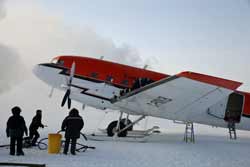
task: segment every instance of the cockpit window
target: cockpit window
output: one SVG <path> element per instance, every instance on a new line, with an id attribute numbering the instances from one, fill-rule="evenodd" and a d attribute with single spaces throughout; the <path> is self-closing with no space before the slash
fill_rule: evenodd
<path id="1" fill-rule="evenodd" d="M 58 60 L 56 64 L 63 65 L 64 65 L 64 61 L 62 60 Z"/>
<path id="2" fill-rule="evenodd" d="M 54 59 L 50 62 L 53 64 L 57 64 L 58 60 L 59 59 Z"/>
<path id="3" fill-rule="evenodd" d="M 57 58 L 54 58 L 51 62 L 51 63 L 60 65 L 64 65 L 64 61 Z"/>

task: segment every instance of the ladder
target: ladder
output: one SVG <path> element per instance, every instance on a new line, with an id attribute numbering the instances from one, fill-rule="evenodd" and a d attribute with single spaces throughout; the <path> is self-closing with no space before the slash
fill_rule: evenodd
<path id="1" fill-rule="evenodd" d="M 232 140 L 236 140 L 237 138 L 235 124 L 234 122 L 228 122 L 228 126 L 230 138 Z"/>
<path id="2" fill-rule="evenodd" d="M 184 140 L 186 143 L 190 142 L 194 143 L 195 141 L 194 133 L 194 129 L 193 122 L 186 122 L 185 134 L 184 135 Z"/>

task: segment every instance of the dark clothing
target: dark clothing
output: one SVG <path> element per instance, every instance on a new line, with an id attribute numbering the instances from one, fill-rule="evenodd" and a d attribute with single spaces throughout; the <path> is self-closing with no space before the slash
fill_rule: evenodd
<path id="1" fill-rule="evenodd" d="M 6 132 L 8 137 L 10 137 L 10 153 L 11 155 L 15 155 L 15 145 L 17 145 L 17 155 L 23 155 L 22 147 L 22 143 L 24 132 L 27 136 L 27 129 L 24 118 L 18 114 L 15 113 L 15 114 L 8 119 L 7 124 Z"/>
<path id="2" fill-rule="evenodd" d="M 38 128 L 40 127 L 44 128 L 44 126 L 41 122 L 42 116 L 40 114 L 36 114 L 36 116 L 34 116 L 31 123 L 29 128 L 30 136 L 29 136 L 32 141 L 32 145 L 35 146 L 36 143 L 38 138 L 40 137 L 40 134 L 38 132 Z"/>
<path id="3" fill-rule="evenodd" d="M 10 155 L 15 155 L 15 145 L 17 145 L 17 155 L 22 155 L 24 154 L 22 150 L 22 142 L 23 138 L 21 137 L 11 137 L 10 140 Z"/>
<path id="4" fill-rule="evenodd" d="M 64 120 L 62 124 L 61 130 L 65 131 L 65 138 L 80 138 L 80 132 L 84 125 L 83 119 L 79 115 L 75 116 L 74 115 L 72 116 L 67 116 Z"/>
<path id="5" fill-rule="evenodd" d="M 137 78 L 132 86 L 132 88 L 130 89 L 134 90 L 145 86 L 154 82 L 154 81 L 149 78 Z"/>
<path id="6" fill-rule="evenodd" d="M 71 140 L 71 150 L 70 148 L 71 154 L 75 154 L 76 145 L 77 139 L 75 138 L 66 138 L 64 148 L 64 153 L 67 154 L 70 142 Z"/>
<path id="7" fill-rule="evenodd" d="M 70 112 L 69 116 L 66 117 L 63 121 L 61 129 L 64 131 L 65 131 L 65 140 L 66 138 L 64 149 L 64 154 L 67 154 L 70 141 L 71 141 L 71 153 L 74 154 L 75 154 L 76 142 L 79 137 L 80 139 L 80 132 L 84 125 L 84 124 L 83 120 L 81 116 L 79 116 L 78 112 Z"/>
<path id="8" fill-rule="evenodd" d="M 27 135 L 27 129 L 24 118 L 22 116 L 18 115 L 14 115 L 10 117 L 7 122 L 7 126 L 6 130 L 7 136 L 14 137 L 23 137 L 24 133 Z"/>
<path id="9" fill-rule="evenodd" d="M 36 143 L 38 139 L 40 136 L 40 135 L 37 130 L 34 130 L 30 129 L 30 133 L 29 137 L 31 141 L 32 146 L 36 146 Z"/>
<path id="10" fill-rule="evenodd" d="M 37 130 L 40 126 L 41 127 L 43 128 L 44 126 L 41 122 L 42 116 L 37 114 L 37 115 L 34 116 L 30 125 L 29 129 L 33 130 Z"/>

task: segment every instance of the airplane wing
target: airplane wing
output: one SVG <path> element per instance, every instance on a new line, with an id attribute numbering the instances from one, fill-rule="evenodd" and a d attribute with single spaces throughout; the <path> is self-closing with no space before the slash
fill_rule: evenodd
<path id="1" fill-rule="evenodd" d="M 113 100 L 114 105 L 118 107 L 122 110 L 125 110 L 131 113 L 141 115 L 146 115 L 170 119 L 175 120 L 186 121 L 190 121 L 200 123 L 211 124 L 205 120 L 203 121 L 205 115 L 207 118 L 207 112 L 211 106 L 216 104 L 219 102 L 225 102 L 230 94 L 243 83 L 224 79 L 196 73 L 190 72 L 184 72 L 173 76 L 169 77 L 153 83 L 128 93 L 125 95 Z"/>

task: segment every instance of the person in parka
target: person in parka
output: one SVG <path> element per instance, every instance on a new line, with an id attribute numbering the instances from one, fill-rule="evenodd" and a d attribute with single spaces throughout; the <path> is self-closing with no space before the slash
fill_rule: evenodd
<path id="1" fill-rule="evenodd" d="M 27 129 L 24 118 L 20 115 L 21 110 L 20 107 L 16 106 L 12 108 L 12 113 L 13 115 L 9 118 L 7 122 L 7 126 L 6 131 L 7 137 L 10 137 L 10 155 L 15 155 L 15 145 L 17 145 L 16 155 L 24 155 L 24 153 L 22 149 L 23 136 L 25 132 L 26 136 L 27 136 Z"/>
<path id="2" fill-rule="evenodd" d="M 42 110 L 38 110 L 37 109 L 36 114 L 33 118 L 31 123 L 29 127 L 29 134 L 30 132 L 29 136 L 31 141 L 31 145 L 34 146 L 36 146 L 37 139 L 41 136 L 40 135 L 38 131 L 38 129 L 39 127 L 44 128 L 44 126 L 41 121 L 42 119 Z"/>
<path id="3" fill-rule="evenodd" d="M 65 131 L 65 144 L 63 153 L 66 155 L 67 154 L 70 141 L 71 141 L 71 150 L 70 150 L 72 155 L 75 155 L 76 143 L 78 138 L 80 138 L 80 132 L 82 129 L 84 125 L 84 122 L 77 109 L 73 108 L 69 113 L 69 114 L 63 121 L 61 128 L 62 131 Z"/>

